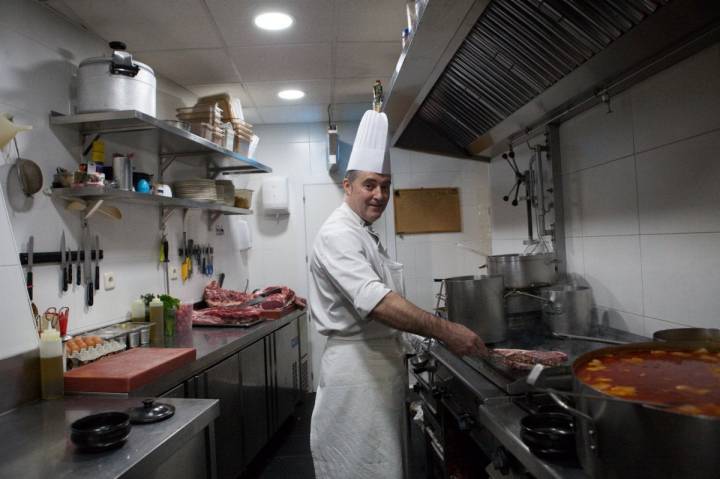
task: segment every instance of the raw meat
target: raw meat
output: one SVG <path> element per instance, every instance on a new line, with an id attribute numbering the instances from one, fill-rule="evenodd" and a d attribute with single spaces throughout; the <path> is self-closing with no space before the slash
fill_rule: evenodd
<path id="1" fill-rule="evenodd" d="M 524 350 L 520 349 L 492 349 L 490 358 L 500 362 L 505 366 L 515 369 L 531 369 L 536 364 L 540 364 L 551 367 L 560 365 L 567 361 L 568 357 L 564 352 L 558 351 Z"/>
<path id="2" fill-rule="evenodd" d="M 241 324 L 254 321 L 261 317 L 258 308 L 250 307 L 244 307 L 240 308 L 239 307 L 218 307 L 208 308 L 201 310 L 193 311 L 193 324 L 208 325 L 233 324 Z"/>
<path id="3" fill-rule="evenodd" d="M 213 307 L 224 306 L 239 305 L 253 298 L 253 293 L 247 293 L 221 288 L 217 282 L 218 281 L 211 281 L 205 288 L 203 298 L 208 305 Z"/>

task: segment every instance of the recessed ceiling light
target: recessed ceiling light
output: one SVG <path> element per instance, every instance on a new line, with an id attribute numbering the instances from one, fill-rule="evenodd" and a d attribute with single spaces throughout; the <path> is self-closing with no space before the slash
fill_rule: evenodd
<path id="1" fill-rule="evenodd" d="M 295 100 L 303 98 L 305 95 L 304 91 L 293 89 L 286 90 L 282 90 L 277 94 L 279 98 L 286 100 Z"/>
<path id="2" fill-rule="evenodd" d="M 294 21 L 290 15 L 279 12 L 268 12 L 256 16 L 254 20 L 255 25 L 260 28 L 266 30 L 282 30 L 290 27 Z"/>

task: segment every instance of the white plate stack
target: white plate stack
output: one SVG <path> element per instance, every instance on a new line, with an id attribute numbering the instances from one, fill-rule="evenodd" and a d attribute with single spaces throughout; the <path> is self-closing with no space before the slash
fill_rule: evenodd
<path id="1" fill-rule="evenodd" d="M 181 198 L 189 199 L 197 201 L 213 202 L 217 202 L 218 198 L 215 180 L 209 179 L 195 179 L 174 182 L 172 187 L 176 197 Z"/>

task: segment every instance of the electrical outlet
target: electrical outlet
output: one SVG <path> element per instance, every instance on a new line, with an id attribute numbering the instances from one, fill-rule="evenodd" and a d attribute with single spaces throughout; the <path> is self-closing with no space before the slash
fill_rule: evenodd
<path id="1" fill-rule="evenodd" d="M 105 291 L 114 289 L 116 285 L 116 278 L 114 273 L 112 272 L 105 272 L 103 276 L 104 283 L 104 287 Z"/>
<path id="2" fill-rule="evenodd" d="M 171 266 L 169 272 L 169 276 L 171 280 L 177 280 L 178 278 L 178 270 L 176 266 Z"/>
<path id="3" fill-rule="evenodd" d="M 224 225 L 220 223 L 216 223 L 215 225 L 215 229 L 216 235 L 220 236 L 224 235 Z"/>

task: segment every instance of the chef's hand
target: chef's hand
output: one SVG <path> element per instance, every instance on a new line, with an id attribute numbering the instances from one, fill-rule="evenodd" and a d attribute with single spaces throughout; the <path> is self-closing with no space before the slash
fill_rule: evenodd
<path id="1" fill-rule="evenodd" d="M 444 321 L 446 328 L 445 334 L 440 338 L 447 347 L 455 354 L 459 356 L 485 356 L 489 354 L 487 348 L 481 338 L 474 332 L 468 328 L 460 324 L 448 321 Z"/>

